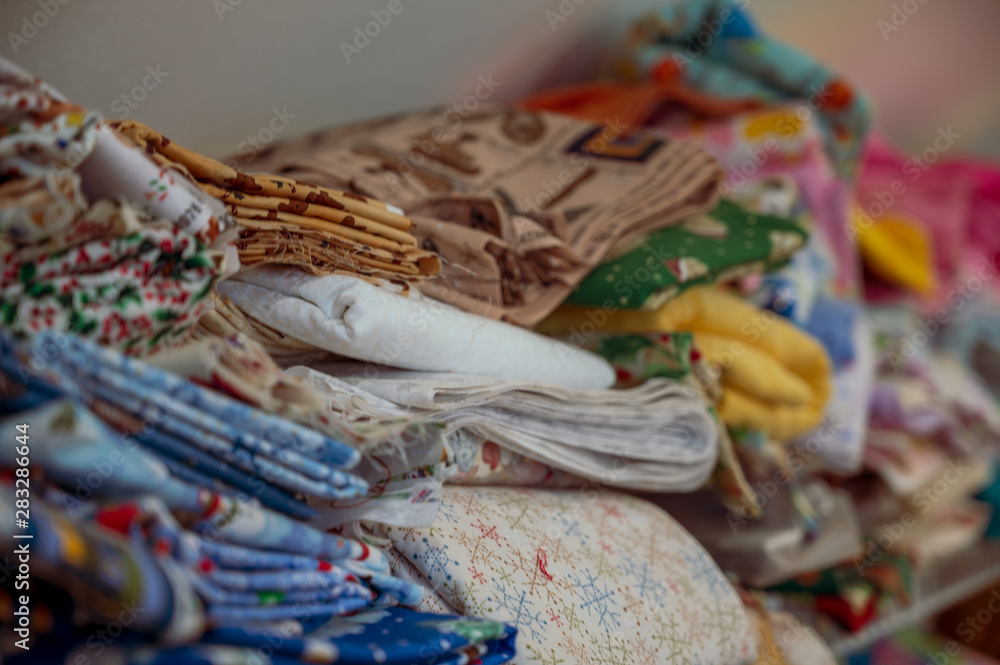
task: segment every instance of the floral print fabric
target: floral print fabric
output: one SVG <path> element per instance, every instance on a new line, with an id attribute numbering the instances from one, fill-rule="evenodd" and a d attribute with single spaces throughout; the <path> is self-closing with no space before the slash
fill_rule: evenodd
<path id="1" fill-rule="evenodd" d="M 181 343 L 208 304 L 206 298 L 220 271 L 220 255 L 207 250 L 194 236 L 175 227 L 149 225 L 135 230 L 126 206 L 102 205 L 94 206 L 75 231 L 79 240 L 89 231 L 99 236 L 119 230 L 134 230 L 131 234 L 90 241 L 49 254 L 24 249 L 8 255 L 0 280 L 0 319 L 5 327 L 20 336 L 33 336 L 44 330 L 68 332 L 138 355 L 148 355 Z"/>

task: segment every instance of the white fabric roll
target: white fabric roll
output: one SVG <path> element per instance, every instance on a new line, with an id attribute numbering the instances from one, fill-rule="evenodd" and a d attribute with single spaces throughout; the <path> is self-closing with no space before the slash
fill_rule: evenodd
<path id="1" fill-rule="evenodd" d="M 293 268 L 263 267 L 241 272 L 216 287 L 251 317 L 291 337 L 336 354 L 389 367 L 440 372 L 457 372 L 508 379 L 537 380 L 572 388 L 604 389 L 612 386 L 616 378 L 612 367 L 601 357 L 504 322 L 492 320 L 416 295 L 409 297 L 391 293 L 354 276 L 340 275 L 314 276 Z"/>

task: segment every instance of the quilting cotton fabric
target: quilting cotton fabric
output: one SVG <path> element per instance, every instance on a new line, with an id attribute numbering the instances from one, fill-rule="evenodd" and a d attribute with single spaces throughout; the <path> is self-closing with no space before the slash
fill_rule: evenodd
<path id="1" fill-rule="evenodd" d="M 871 107 L 866 97 L 812 57 L 762 34 L 752 20 L 742 0 L 688 0 L 681 3 L 661 3 L 661 7 L 637 20 L 626 34 L 618 65 L 619 70 L 625 77 L 669 81 L 677 80 L 702 93 L 729 100 L 752 98 L 766 104 L 794 98 L 804 100 L 808 111 L 816 114 L 827 151 L 837 171 L 848 178 L 856 173 L 871 118 Z M 708 25 L 719 25 L 720 32 L 705 46 L 693 40 Z"/>
<path id="2" fill-rule="evenodd" d="M 907 157 L 883 138 L 875 137 L 870 143 L 858 183 L 858 202 L 863 211 L 860 224 L 855 233 L 860 246 L 869 250 L 866 261 L 880 276 L 891 277 L 921 295 L 927 306 L 954 306 L 953 299 L 963 297 L 981 281 L 995 292 L 1000 248 L 995 230 L 1000 222 L 1000 169 L 994 164 L 970 158 L 952 158 L 935 163 Z M 932 143 L 936 151 L 947 150 L 959 138 L 950 127 L 940 128 Z M 886 192 L 891 192 L 894 200 L 887 206 L 878 200 L 887 198 Z"/>
<path id="3" fill-rule="evenodd" d="M 275 147 L 251 166 L 325 186 L 347 188 L 401 206 L 413 217 L 422 246 L 440 254 L 444 260 L 441 276 L 422 287 L 426 294 L 478 314 L 530 327 L 558 305 L 582 278 L 617 246 L 711 208 L 717 201 L 718 167 L 697 144 L 670 141 L 608 119 L 609 125 L 596 125 L 557 114 L 501 107 L 484 107 L 465 118 L 455 118 L 443 108 L 418 111 L 333 130 Z"/>
<path id="4" fill-rule="evenodd" d="M 318 367 L 327 372 L 306 368 L 291 368 L 288 373 L 306 377 L 326 398 L 335 412 L 354 413 L 355 418 L 380 419 L 411 418 L 444 424 L 446 432 L 461 430 L 578 476 L 617 486 L 663 491 L 689 491 L 701 486 L 712 471 L 718 454 L 716 425 L 701 395 L 687 385 L 665 379 L 655 379 L 630 390 L 592 390 L 570 389 L 549 383 L 493 379 L 479 376 L 392 371 L 371 371 L 371 366 L 342 365 Z"/>
<path id="5" fill-rule="evenodd" d="M 44 175 L 51 167 L 72 168 L 89 155 L 96 143 L 101 117 L 99 113 L 85 110 L 68 102 L 62 95 L 45 83 L 4 58 L 0 58 L 0 121 L 4 126 L 4 134 L 0 139 L 0 173 L 12 177 L 26 177 Z"/>
<path id="6" fill-rule="evenodd" d="M 730 200 L 724 199 L 709 212 L 690 217 L 677 225 L 651 233 L 634 249 L 604 262 L 588 275 L 566 300 L 566 304 L 596 307 L 618 307 L 651 310 L 690 287 L 706 283 L 731 281 L 748 275 L 766 272 L 780 266 L 806 242 L 807 233 L 795 221 L 751 211 Z"/>
<path id="7" fill-rule="evenodd" d="M 564 306 L 538 327 L 544 332 L 561 335 L 583 335 L 586 326 L 608 333 L 635 333 L 685 331 L 694 332 L 696 343 L 708 362 L 722 370 L 723 397 L 718 409 L 723 420 L 729 427 L 745 427 L 762 431 L 779 440 L 787 440 L 810 430 L 818 425 L 832 390 L 832 367 L 824 349 L 818 342 L 773 312 L 762 310 L 735 295 L 713 287 L 702 286 L 690 289 L 653 312 L 619 309 L 611 311 Z"/>
<path id="8" fill-rule="evenodd" d="M 756 517 L 762 508 L 748 484 L 731 438 L 717 411 L 723 393 L 719 373 L 713 372 L 694 343 L 691 333 L 654 333 L 644 335 L 628 334 L 621 335 L 605 334 L 590 335 L 583 340 L 582 347 L 591 350 L 605 358 L 613 365 L 618 380 L 615 387 L 619 389 L 632 387 L 654 377 L 669 378 L 683 381 L 700 392 L 709 405 L 709 412 L 717 421 L 719 456 L 712 480 L 725 502 L 733 508 L 743 507 Z"/>
<path id="9" fill-rule="evenodd" d="M 104 230 L 130 232 L 109 238 L 97 239 L 49 254 L 28 248 L 8 254 L 0 278 L 0 322 L 20 337 L 32 337 L 46 330 L 73 333 L 138 356 L 147 355 L 184 343 L 193 326 L 212 301 L 206 297 L 222 270 L 222 254 L 209 250 L 192 234 L 162 223 L 135 227 L 135 213 L 125 205 L 95 204 L 80 223 L 93 222 L 100 238 Z"/>
<path id="10" fill-rule="evenodd" d="M 92 201 L 108 198 L 123 198 L 153 219 L 163 219 L 194 235 L 207 245 L 220 248 L 227 241 L 235 238 L 236 223 L 220 202 L 210 197 L 187 181 L 180 172 L 157 164 L 146 155 L 135 143 L 109 127 L 101 126 L 93 150 L 77 167 L 84 195 Z"/>
<path id="11" fill-rule="evenodd" d="M 404 297 L 381 289 L 355 277 L 343 275 L 312 276 L 302 272 L 277 268 L 260 268 L 240 273 L 217 288 L 248 315 L 294 338 L 336 354 L 388 367 L 441 372 L 458 372 L 510 379 L 543 381 L 571 388 L 605 389 L 615 381 L 611 367 L 597 356 L 502 322 L 486 319 L 429 299 Z"/>
<path id="12" fill-rule="evenodd" d="M 853 182 L 837 172 L 824 148 L 823 137 L 815 114 L 803 115 L 800 106 L 784 102 L 767 108 L 748 111 L 730 118 L 705 120 L 686 112 L 665 113 L 650 123 L 650 131 L 660 131 L 678 140 L 697 140 L 720 162 L 726 174 L 722 195 L 742 198 L 745 191 L 770 180 L 792 180 L 801 200 L 801 212 L 810 222 L 810 236 L 806 251 L 812 254 L 810 264 L 804 266 L 806 277 L 819 280 L 812 288 L 823 290 L 831 287 L 841 293 L 856 290 L 860 275 L 856 247 L 850 232 L 854 194 Z"/>
<path id="13" fill-rule="evenodd" d="M 399 209 L 360 195 L 323 188 L 275 175 L 249 175 L 178 145 L 154 130 L 133 120 L 112 122 L 113 127 L 141 145 L 153 159 L 165 167 L 179 170 L 206 194 L 223 203 L 243 228 L 237 246 L 241 262 L 248 265 L 267 263 L 294 265 L 313 274 L 356 274 L 371 280 L 394 283 L 405 287 L 438 273 L 441 264 L 435 253 L 419 248 L 410 230 L 412 223 Z"/>
<path id="14" fill-rule="evenodd" d="M 613 493 L 540 491 L 503 488 L 446 487 L 442 509 L 432 527 L 402 528 L 371 524 L 374 534 L 391 542 L 402 572 L 421 580 L 441 603 L 466 616 L 490 618 L 512 624 L 518 629 L 516 663 L 524 665 L 568 659 L 580 665 L 636 662 L 669 664 L 680 655 L 705 664 L 735 665 L 754 662 L 757 651 L 756 635 L 737 593 L 701 546 L 666 513 L 641 499 Z"/>

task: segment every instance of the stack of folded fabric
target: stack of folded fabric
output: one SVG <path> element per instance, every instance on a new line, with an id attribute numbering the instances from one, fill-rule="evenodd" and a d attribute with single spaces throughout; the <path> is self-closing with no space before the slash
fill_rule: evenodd
<path id="1" fill-rule="evenodd" d="M 224 271 L 223 252 L 208 248 L 228 223 L 220 205 L 214 211 L 202 193 L 183 188 L 119 135 L 99 125 L 100 116 L 69 104 L 57 92 L 7 62 L 0 59 L 0 118 L 6 126 L 0 145 L 0 246 L 5 261 L 0 279 L 0 324 L 23 338 L 51 329 L 66 331 L 124 349 L 133 355 L 147 355 L 184 342 L 195 322 L 208 306 L 210 289 Z"/>
<path id="2" fill-rule="evenodd" d="M 228 210 L 243 228 L 237 245 L 241 263 L 249 266 L 268 263 L 296 266 L 313 274 L 350 274 L 403 286 L 437 274 L 441 264 L 434 253 L 417 247 L 417 241 L 411 233 L 412 223 L 399 209 L 360 195 L 332 190 L 274 175 L 249 175 L 178 145 L 155 131 L 134 120 L 123 120 L 110 123 L 116 130 L 135 141 L 162 166 L 180 170 L 207 194 L 225 203 Z"/>
<path id="3" fill-rule="evenodd" d="M 618 391 L 569 389 L 548 383 L 505 380 L 455 374 L 390 371 L 370 373 L 364 365 L 319 365 L 317 369 L 293 368 L 289 374 L 306 378 L 323 396 L 333 410 L 347 417 L 380 420 L 406 418 L 444 423 L 446 433 L 456 432 L 530 457 L 577 476 L 615 486 L 664 491 L 686 491 L 702 486 L 714 466 L 718 452 L 716 426 L 699 394 L 684 384 L 664 379 L 653 379 L 636 388 Z"/>
<path id="4" fill-rule="evenodd" d="M 159 501 L 147 499 L 68 511 L 38 498 L 33 502 L 31 529 L 21 533 L 46 546 L 33 551 L 30 616 L 47 618 L 31 623 L 34 635 L 29 658 L 68 662 L 93 656 L 128 664 L 214 663 L 252 663 L 265 652 L 273 663 L 408 663 L 431 653 L 441 662 L 505 663 L 513 657 L 516 630 L 495 621 L 423 613 L 388 604 L 382 590 L 376 591 L 339 564 L 285 552 L 219 543 L 181 528 Z M 4 499 L 5 527 L 13 531 L 13 504 Z M 58 490 L 47 486 L 46 493 L 58 498 Z M 14 653 L 11 662 L 22 662 L 25 656 Z"/>
<path id="5" fill-rule="evenodd" d="M 559 115 L 506 108 L 490 108 L 477 111 L 455 127 L 443 109 L 411 113 L 357 127 L 337 130 L 277 147 L 253 166 L 330 186 L 351 185 L 355 190 L 402 206 L 414 219 L 422 245 L 439 253 L 446 263 L 440 278 L 427 284 L 423 292 L 474 313 L 530 327 L 552 310 L 608 253 L 651 231 L 676 224 L 690 215 L 709 210 L 716 202 L 720 172 L 714 161 L 695 144 L 669 141 L 621 124 L 596 125 Z"/>
<path id="6" fill-rule="evenodd" d="M 0 116 L 10 127 L 0 139 L 0 361 L 1 429 L 31 434 L 32 533 L 40 544 L 34 616 L 45 615 L 45 654 L 59 660 L 86 655 L 88 621 L 107 624 L 127 601 L 148 608 L 106 652 L 122 663 L 254 662 L 265 650 L 273 663 L 666 663 L 799 665 L 834 662 L 822 639 L 861 629 L 920 595 L 920 577 L 1000 531 L 996 441 L 1000 440 L 1000 315 L 987 283 L 995 274 L 996 168 L 968 161 L 935 166 L 889 210 L 881 197 L 905 162 L 880 139 L 862 162 L 869 120 L 868 101 L 829 69 L 760 33 L 738 0 L 691 0 L 652 11 L 629 29 L 616 64 L 625 81 L 601 81 L 545 92 L 510 107 L 414 111 L 313 134 L 266 150 L 246 173 L 179 146 L 133 119 L 107 123 L 0 60 Z M 11 504 L 0 498 L 3 527 L 16 532 Z M 714 35 L 695 58 L 690 52 L 704 28 Z"/>
<path id="7" fill-rule="evenodd" d="M 422 597 L 422 587 L 391 576 L 385 556 L 360 540 L 324 533 L 299 522 L 310 510 L 280 487 L 304 496 L 359 496 L 366 483 L 342 469 L 357 464 L 357 451 L 322 435 L 190 383 L 181 378 L 70 337 L 45 334 L 33 346 L 15 346 L 5 339 L 2 356 L 6 417 L 2 424 L 13 431 L 18 422 L 31 448 L 36 493 L 30 533 L 46 543 L 38 569 L 43 579 L 70 588 L 80 606 L 108 612 L 116 596 L 148 604 L 153 611 L 135 626 L 164 646 L 201 651 L 208 645 L 224 645 L 238 652 L 271 635 L 293 638 L 272 648 L 295 662 L 363 662 L 394 651 L 402 663 L 414 652 L 406 640 L 378 645 L 336 641 L 338 625 L 413 623 L 414 635 L 425 642 L 434 633 L 441 654 L 476 654 L 506 663 L 514 631 L 498 623 L 454 622 L 389 608 L 396 604 L 413 605 Z M 71 634 L 61 646 L 64 652 L 85 641 L 86 632 L 62 625 Z M 110 572 L 117 563 L 137 572 L 128 585 Z M 151 650 L 123 646 L 123 657 L 146 660 Z M 85 577 L 98 559 L 86 551 L 103 552 L 95 579 Z M 449 642 L 440 634 L 452 632 L 466 637 Z M 362 617 L 357 611 L 385 607 Z M 124 432 L 113 436 L 108 423 Z M 67 527 L 69 519 L 84 526 Z"/>
<path id="8" fill-rule="evenodd" d="M 288 355 L 315 353 L 319 350 L 371 363 L 374 373 L 393 368 L 441 372 L 459 372 L 501 378 L 542 381 L 574 388 L 606 388 L 614 382 L 614 375 L 607 363 L 597 356 L 503 322 L 493 321 L 411 292 L 408 296 L 392 292 L 347 275 L 312 276 L 298 271 L 269 267 L 243 271 L 219 285 L 218 292 L 252 320 L 263 321 L 293 342 Z"/>

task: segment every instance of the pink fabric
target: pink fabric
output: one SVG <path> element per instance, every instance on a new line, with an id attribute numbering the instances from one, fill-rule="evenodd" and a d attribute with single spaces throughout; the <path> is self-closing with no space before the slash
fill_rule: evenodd
<path id="1" fill-rule="evenodd" d="M 858 202 L 877 225 L 883 208 L 890 213 L 903 213 L 922 223 L 931 236 L 939 285 L 938 291 L 928 298 L 927 306 L 941 305 L 961 294 L 980 290 L 973 278 L 986 266 L 995 266 L 1000 252 L 1000 166 L 986 161 L 962 157 L 950 159 L 938 157 L 929 165 L 920 154 L 905 156 L 884 139 L 876 136 L 870 142 L 858 184 Z M 876 287 L 868 289 L 872 296 L 899 295 L 898 291 L 890 292 Z M 991 289 L 1000 290 L 1000 280 L 991 279 L 986 282 Z"/>
<path id="2" fill-rule="evenodd" d="M 726 184 L 731 188 L 772 176 L 785 176 L 794 179 L 802 195 L 805 207 L 825 238 L 825 244 L 834 257 L 835 284 L 830 285 L 838 294 L 853 292 L 858 286 L 859 274 L 857 254 L 847 230 L 851 200 L 851 185 L 837 177 L 827 156 L 818 126 L 809 118 L 802 119 L 801 105 L 790 104 L 749 111 L 726 119 L 706 120 L 673 111 L 652 120 L 648 127 L 662 131 L 673 138 L 698 140 L 722 165 L 726 172 Z"/>

